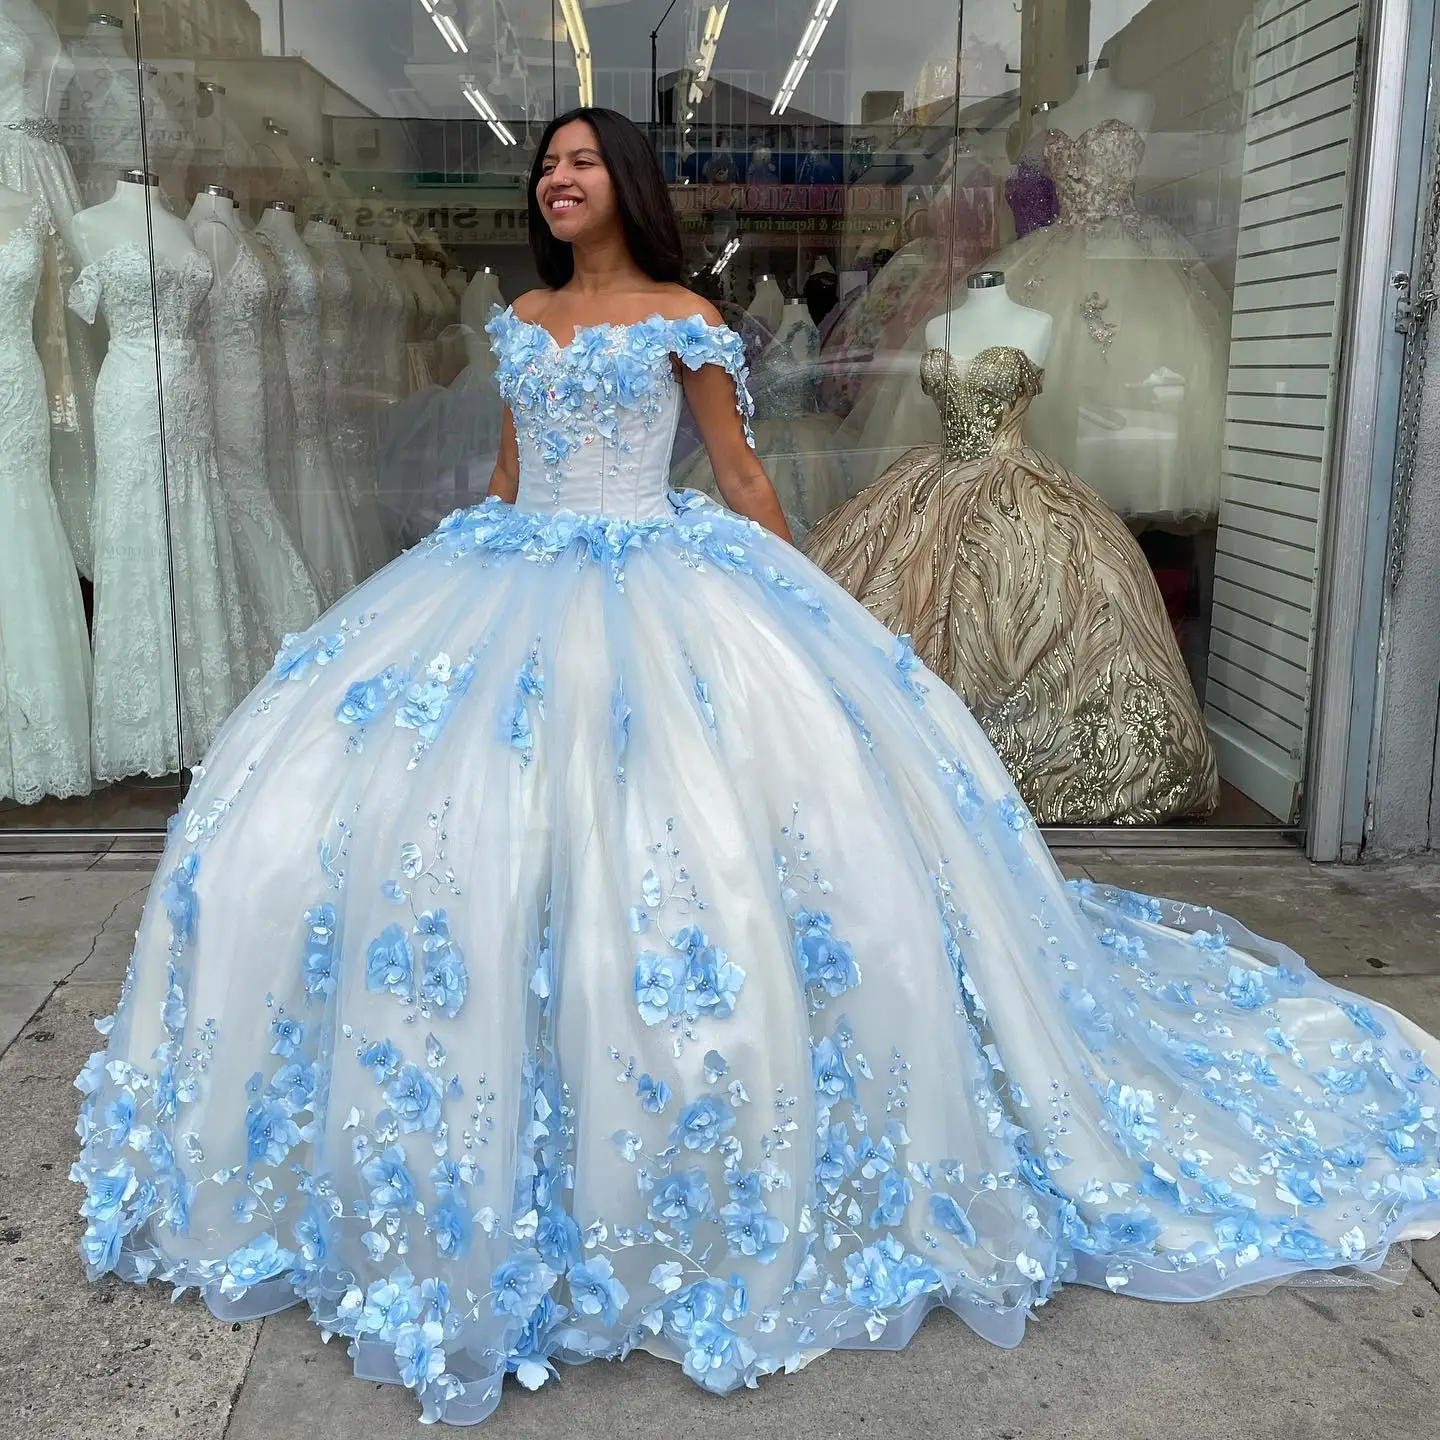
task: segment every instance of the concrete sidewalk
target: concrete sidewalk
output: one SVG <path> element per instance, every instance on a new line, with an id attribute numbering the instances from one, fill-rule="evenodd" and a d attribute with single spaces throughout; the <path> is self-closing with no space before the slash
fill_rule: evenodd
<path id="1" fill-rule="evenodd" d="M 907 1350 L 893 1355 L 832 1353 L 798 1374 L 724 1400 L 703 1395 L 673 1366 L 645 1357 L 563 1371 L 561 1382 L 534 1396 L 514 1387 L 482 1432 L 488 1440 L 707 1439 L 711 1436 L 963 1440 L 1425 1440 L 1440 1433 L 1440 1241 L 1416 1247 L 1414 1268 L 1386 1289 L 1310 1285 L 1195 1307 L 1149 1305 L 1072 1287 L 1043 1309 L 1018 1351 L 996 1351 L 944 1313 L 933 1314 Z M 326 1347 L 301 1311 L 242 1327 L 220 1324 L 191 1296 L 171 1306 L 166 1292 L 109 1282 L 86 1286 L 76 1254 L 78 1189 L 67 1181 L 78 1095 L 70 1082 L 98 1041 L 91 1020 L 111 1011 L 150 876 L 99 862 L 88 870 L 61 863 L 0 872 L 0 1270 L 0 1440 L 356 1440 L 424 1434 L 409 1393 L 355 1380 L 341 1340 Z M 1440 1034 L 1440 865 L 1419 862 L 1374 869 L 1314 869 L 1289 853 L 1085 852 L 1073 856 L 1068 871 L 1215 905 L 1302 952 L 1318 972 L 1399 1009 Z"/>

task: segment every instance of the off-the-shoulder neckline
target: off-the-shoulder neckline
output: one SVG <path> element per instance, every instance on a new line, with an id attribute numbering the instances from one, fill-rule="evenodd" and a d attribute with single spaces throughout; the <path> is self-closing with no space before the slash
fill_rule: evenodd
<path id="1" fill-rule="evenodd" d="M 733 331 L 726 325 L 714 325 L 697 312 L 687 317 L 676 318 L 666 317 L 658 311 L 641 320 L 633 322 L 601 322 L 589 326 L 575 325 L 573 338 L 567 343 L 562 343 L 544 323 L 524 319 L 516 314 L 513 304 L 502 307 L 497 305 L 492 308 L 492 322 L 498 318 L 541 333 L 560 355 L 572 350 L 586 337 L 601 332 L 626 331 L 659 325 L 667 328 L 699 324 L 709 334 L 734 335 Z"/>

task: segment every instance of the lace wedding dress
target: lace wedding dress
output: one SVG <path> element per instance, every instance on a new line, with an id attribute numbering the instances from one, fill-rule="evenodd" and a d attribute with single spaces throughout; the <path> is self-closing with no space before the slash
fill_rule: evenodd
<path id="1" fill-rule="evenodd" d="M 1022 436 L 1026 413 L 1041 390 L 1041 374 L 1021 350 L 997 347 L 980 352 L 962 375 L 945 349 L 929 350 L 921 366 L 922 385 L 944 416 L 944 447 L 913 449 L 815 530 L 806 553 L 895 633 L 908 635 L 920 659 L 959 694 L 985 731 L 1038 822 L 1063 825 L 1142 824 L 1210 814 L 1219 800 L 1213 751 L 1156 583 L 1130 531 L 1079 477 L 1058 468 Z"/>
<path id="2" fill-rule="evenodd" d="M 819 413 L 817 392 L 820 379 L 818 331 L 808 315 L 784 319 L 776 335 L 756 362 L 752 377 L 755 447 L 777 492 L 796 544 L 803 544 L 813 525 L 854 493 L 847 456 L 836 441 L 838 423 L 833 415 Z M 719 499 L 709 455 L 702 445 L 673 468 L 672 483 L 677 489 L 693 488 Z"/>
<path id="3" fill-rule="evenodd" d="M 52 233 L 45 207 L 40 205 L 0 243 L 0 454 L 4 455 L 5 476 L 0 488 L 0 799 L 30 804 L 46 796 L 65 797 L 86 794 L 91 790 L 90 719 L 91 658 L 82 601 L 74 563 L 50 483 L 50 426 L 43 370 L 33 341 L 33 313 Z"/>
<path id="4" fill-rule="evenodd" d="M 269 476 L 271 393 L 266 381 L 266 316 L 274 306 L 265 270 L 249 240 L 242 237 L 234 264 L 212 287 L 205 312 L 205 335 L 213 395 L 221 498 L 238 570 L 244 664 L 241 668 L 239 691 L 248 690 L 269 668 L 286 634 L 307 629 L 322 608 L 316 583 L 271 493 Z"/>
<path id="5" fill-rule="evenodd" d="M 60 144 L 59 125 L 46 114 L 35 43 L 25 28 L 0 11 L 0 183 L 40 201 L 57 238 L 45 240 L 45 258 L 33 316 L 35 346 L 42 360 L 51 429 L 50 459 L 52 483 L 76 565 L 84 576 L 92 576 L 92 514 L 95 484 L 92 409 L 95 381 L 94 349 L 89 334 L 66 309 L 66 295 L 76 273 L 68 247 L 60 238 L 82 203 L 69 158 Z"/>
<path id="6" fill-rule="evenodd" d="M 1030 432 L 1036 446 L 1060 464 L 1083 475 L 1108 504 L 1125 518 L 1191 521 L 1218 513 L 1229 334 L 1229 301 L 1188 242 L 1162 221 L 1137 210 L 1133 185 L 1146 148 L 1142 134 L 1121 120 L 1106 120 L 1075 138 L 1051 129 L 1039 148 L 1057 194 L 1057 221 L 1030 231 L 985 263 L 1005 274 L 1010 299 L 1053 316 L 1056 330 L 1047 362 L 1047 390 L 1031 409 Z"/>
<path id="7" fill-rule="evenodd" d="M 302 549 L 320 586 L 322 602 L 331 603 L 356 585 L 361 573 L 353 514 L 337 473 L 326 424 L 325 386 L 321 352 L 319 265 L 302 245 L 275 243 L 260 229 L 254 236 L 268 250 L 280 278 L 280 329 L 294 418 L 293 484 Z"/>
<path id="8" fill-rule="evenodd" d="M 323 240 L 311 246 L 320 266 L 320 339 L 326 425 L 332 451 L 353 519 L 361 579 L 382 566 L 390 556 L 375 494 L 374 458 L 360 393 L 365 351 L 367 291 L 346 263 L 338 242 Z"/>
<path id="9" fill-rule="evenodd" d="M 217 741 L 172 830 L 106 1040 L 79 1076 L 87 1273 L 197 1287 L 226 1322 L 304 1302 L 323 1330 L 348 1336 L 359 1375 L 412 1387 L 427 1418 L 473 1424 L 497 1407 L 507 1372 L 533 1388 L 564 1362 L 653 1350 L 712 1391 L 727 1391 L 836 1347 L 896 1349 L 938 1304 L 999 1345 L 1019 1342 L 1029 1314 L 1069 1280 L 1177 1302 L 1347 1264 L 1374 1268 L 1394 1242 L 1438 1230 L 1435 1040 L 1392 1011 L 1328 985 L 1291 952 L 1210 911 L 1063 880 L 1005 770 L 964 706 L 912 653 L 795 549 L 700 497 L 667 492 L 681 366 L 724 365 L 745 395 L 738 337 L 693 318 L 581 329 L 567 344 L 505 311 L 490 325 L 520 444 L 520 498 L 459 512 L 291 644 Z"/>
<path id="10" fill-rule="evenodd" d="M 107 781 L 139 775 L 161 778 L 199 761 L 245 686 L 240 593 L 217 467 L 211 393 L 197 344 L 198 313 L 211 287 L 212 267 L 201 251 L 191 251 L 178 263 L 126 241 L 80 271 L 69 300 L 79 317 L 92 324 L 103 313 L 110 341 L 96 386 L 97 478 L 95 516 L 94 689 L 92 731 L 95 777 Z M 157 388 L 157 334 L 163 394 L 163 423 Z"/>

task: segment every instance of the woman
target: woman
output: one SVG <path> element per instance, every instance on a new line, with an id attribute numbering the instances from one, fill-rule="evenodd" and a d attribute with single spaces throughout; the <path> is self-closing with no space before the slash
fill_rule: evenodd
<path id="1" fill-rule="evenodd" d="M 473 1423 L 496 1407 L 507 1371 L 534 1388 L 562 1361 L 654 1350 L 719 1392 L 839 1346 L 897 1347 L 941 1303 L 997 1344 L 1018 1343 L 1028 1314 L 1068 1278 L 1175 1301 L 1344 1263 L 1375 1268 L 1393 1241 L 1440 1228 L 1427 1035 L 1313 977 L 1293 954 L 1208 911 L 1063 882 L 997 758 L 960 702 L 855 603 L 789 547 L 775 496 L 749 449 L 740 342 L 678 284 L 681 250 L 658 167 L 639 133 L 613 113 L 582 109 L 547 127 L 529 188 L 532 244 L 545 285 L 491 321 L 507 415 L 491 491 L 285 646 L 273 672 L 227 724 L 176 823 L 108 1039 L 81 1076 L 87 1270 L 196 1286 L 223 1318 L 258 1316 L 304 1298 L 321 1327 L 348 1335 L 359 1374 L 412 1386 L 427 1417 Z M 729 511 L 664 486 L 682 390 L 697 420 Z"/>

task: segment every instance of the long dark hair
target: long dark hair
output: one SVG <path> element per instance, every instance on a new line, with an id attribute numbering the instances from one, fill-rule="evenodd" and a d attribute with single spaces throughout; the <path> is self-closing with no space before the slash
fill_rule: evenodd
<path id="1" fill-rule="evenodd" d="M 637 126 L 622 114 L 607 108 L 581 106 L 558 116 L 547 125 L 537 147 L 529 180 L 528 201 L 529 242 L 540 279 L 548 288 L 560 288 L 574 276 L 572 245 L 554 238 L 545 220 L 536 194 L 545 156 L 557 131 L 571 122 L 585 121 L 593 130 L 615 194 L 627 248 L 641 271 L 659 283 L 683 283 L 685 273 L 680 231 L 658 159 L 649 141 Z"/>

